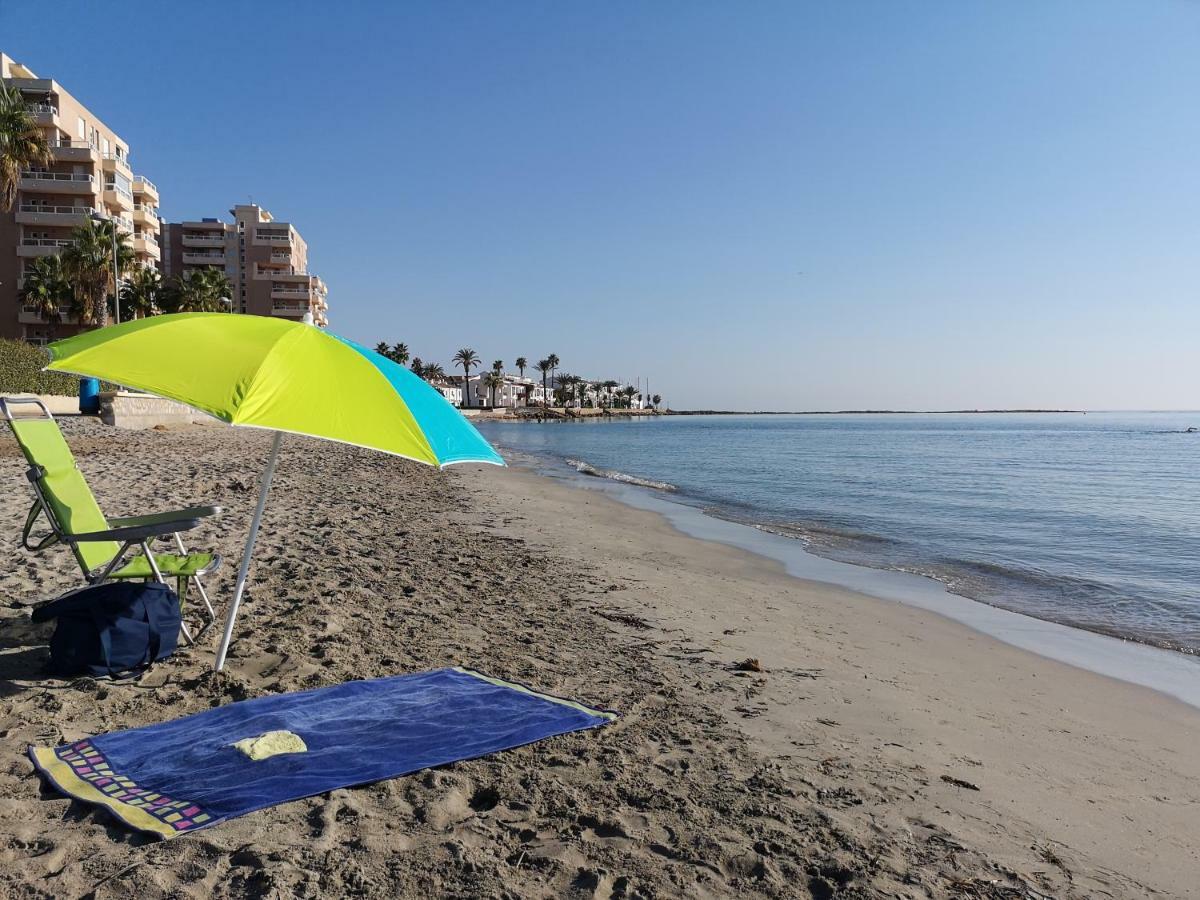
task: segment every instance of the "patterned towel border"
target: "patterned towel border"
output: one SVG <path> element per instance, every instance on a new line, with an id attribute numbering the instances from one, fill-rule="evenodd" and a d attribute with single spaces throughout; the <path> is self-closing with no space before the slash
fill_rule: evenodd
<path id="1" fill-rule="evenodd" d="M 28 747 L 28 753 L 37 770 L 63 793 L 81 800 L 103 806 L 130 827 L 166 838 L 191 830 L 215 824 L 218 820 L 198 805 L 186 800 L 178 800 L 136 785 L 132 780 L 114 771 L 106 757 L 89 739 L 53 748 Z"/>

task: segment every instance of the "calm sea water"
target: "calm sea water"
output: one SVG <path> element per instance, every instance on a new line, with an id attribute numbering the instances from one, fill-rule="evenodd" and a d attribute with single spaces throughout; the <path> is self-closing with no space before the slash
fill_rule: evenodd
<path id="1" fill-rule="evenodd" d="M 482 422 L 481 431 L 499 446 L 589 474 L 632 481 L 709 512 L 793 537 L 815 553 L 850 562 L 929 575 L 955 593 L 1033 616 L 1192 653 L 1200 653 L 1200 436 L 1185 429 L 1200 426 L 1200 413 L 1150 413 L 765 416 L 717 416 L 550 423 Z"/>

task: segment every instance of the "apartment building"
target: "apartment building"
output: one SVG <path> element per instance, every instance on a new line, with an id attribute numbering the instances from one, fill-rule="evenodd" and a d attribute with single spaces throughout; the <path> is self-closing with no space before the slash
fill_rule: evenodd
<path id="1" fill-rule="evenodd" d="M 164 250 L 162 264 L 164 277 L 178 276 L 190 270 L 214 267 L 222 269 L 230 281 L 232 306 L 235 312 L 300 319 L 310 312 L 316 325 L 327 326 L 327 288 L 323 281 L 307 269 L 307 244 L 293 225 L 273 219 L 269 212 L 252 203 L 231 208 L 232 223 L 213 218 L 164 224 Z"/>
<path id="2" fill-rule="evenodd" d="M 153 182 L 132 170 L 130 145 L 53 79 L 39 77 L 28 68 L 0 52 L 0 79 L 21 91 L 38 126 L 46 133 L 54 157 L 50 164 L 19 173 L 18 196 L 11 211 L 0 211 L 0 336 L 41 343 L 78 332 L 80 324 L 64 316 L 62 323 L 50 323 L 26 309 L 19 300 L 24 272 L 36 257 L 59 253 L 69 242 L 71 230 L 89 217 L 115 220 L 119 229 L 128 235 L 139 266 L 158 267 L 161 255 L 159 242 L 158 191 Z"/>

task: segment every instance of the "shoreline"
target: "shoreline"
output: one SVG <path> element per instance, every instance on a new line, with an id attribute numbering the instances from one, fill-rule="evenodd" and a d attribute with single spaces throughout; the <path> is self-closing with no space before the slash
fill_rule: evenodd
<path id="1" fill-rule="evenodd" d="M 851 590 L 882 602 L 895 601 L 936 613 L 984 635 L 1057 662 L 1155 691 L 1200 710 L 1200 659 L 1196 654 L 1034 616 L 958 593 L 936 578 L 897 569 L 841 560 L 810 551 L 803 542 L 765 526 L 713 514 L 696 505 L 684 502 L 640 479 L 618 480 L 567 471 L 560 473 L 538 468 L 540 460 L 530 457 L 515 466 L 533 474 L 564 481 L 581 490 L 592 490 L 607 494 L 632 507 L 657 512 L 679 533 L 737 548 L 782 565 L 789 575 L 804 580 Z"/>
<path id="2" fill-rule="evenodd" d="M 998 639 L 936 611 L 790 573 L 785 563 L 710 536 L 687 534 L 664 510 L 631 505 L 602 488 L 549 476 L 518 465 L 491 475 L 487 485 L 527 533 L 532 527 L 552 548 L 567 549 L 557 528 L 569 520 L 581 531 L 574 541 L 638 584 L 635 595 L 620 594 L 622 606 L 664 633 L 683 632 L 682 644 L 713 648 L 724 662 L 752 655 L 768 673 L 788 669 L 817 672 L 821 684 L 839 670 L 837 691 L 818 706 L 811 690 L 798 696 L 790 683 L 760 706 L 731 703 L 725 713 L 771 754 L 790 760 L 799 748 L 818 747 L 807 760 L 828 752 L 866 766 L 894 755 L 914 764 L 926 789 L 966 782 L 921 812 L 954 831 L 966 828 L 976 847 L 1010 861 L 1027 849 L 1074 870 L 1070 885 L 1052 896 L 1139 896 L 1157 889 L 1171 896 L 1187 896 L 1200 869 L 1200 852 L 1172 829 L 1200 827 L 1199 762 L 1190 749 L 1200 725 L 1197 707 L 1158 690 L 1083 668 Z M 695 580 L 717 582 L 717 594 L 688 590 Z M 1133 878 L 1123 890 L 1099 872 Z M 1104 636 L 1058 626 L 1077 635 L 1120 643 Z M 1092 823 L 1117 820 L 1123 827 L 1097 830 Z M 1099 880 L 1088 889 L 1077 865 Z M 1148 653 L 1182 655 L 1134 644 Z M 975 601 L 955 597 L 962 603 L 993 610 Z M 662 499 L 667 507 L 691 509 Z"/>

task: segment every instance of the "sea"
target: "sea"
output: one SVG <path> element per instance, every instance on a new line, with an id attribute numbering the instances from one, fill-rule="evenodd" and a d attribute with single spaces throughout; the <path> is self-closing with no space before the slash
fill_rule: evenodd
<path id="1" fill-rule="evenodd" d="M 550 473 L 604 481 L 724 521 L 795 542 L 808 554 L 861 567 L 902 572 L 938 582 L 949 594 L 1036 619 L 1188 654 L 1200 652 L 1200 412 L 1091 412 L 1083 413 L 1020 413 L 717 415 L 535 422 L 485 421 L 479 428 L 502 452 Z"/>

